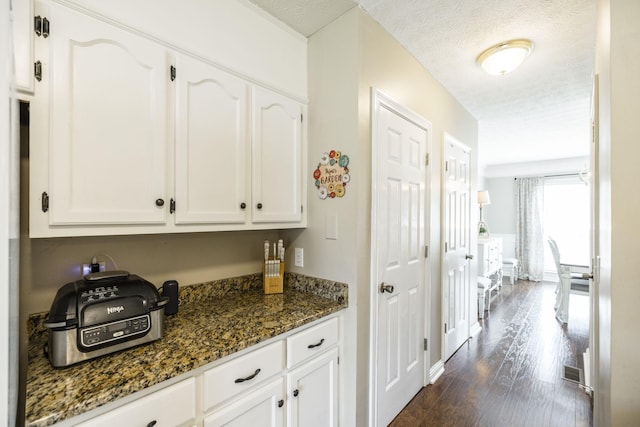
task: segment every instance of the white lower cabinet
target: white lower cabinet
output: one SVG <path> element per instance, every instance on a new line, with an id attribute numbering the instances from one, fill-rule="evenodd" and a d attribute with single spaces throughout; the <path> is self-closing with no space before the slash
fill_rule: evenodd
<path id="1" fill-rule="evenodd" d="M 246 426 L 250 427 L 283 426 L 294 427 L 337 426 L 338 414 L 338 318 L 333 318 L 293 334 L 281 340 L 211 369 L 204 374 L 204 395 L 205 427 L 224 426 Z M 286 341 L 286 357 L 277 358 L 277 349 L 282 350 Z M 277 361 L 280 365 L 278 372 L 273 372 Z"/>
<path id="2" fill-rule="evenodd" d="M 203 398 L 203 407 L 205 412 L 237 396 L 241 398 L 246 395 L 257 385 L 263 384 L 265 380 L 282 375 L 284 357 L 283 344 L 280 340 L 266 346 L 253 351 L 209 370 L 204 373 Z"/>
<path id="3" fill-rule="evenodd" d="M 287 376 L 288 402 L 288 409 L 287 426 L 292 427 L 306 427 L 321 426 L 334 427 L 338 425 L 337 373 L 338 349 L 334 347 L 328 351 L 295 369 L 291 370 Z"/>
<path id="4" fill-rule="evenodd" d="M 195 378 L 190 378 L 139 399 L 99 416 L 77 425 L 83 427 L 141 426 L 169 427 L 190 426 L 194 425 L 196 420 L 195 401 Z"/>
<path id="5" fill-rule="evenodd" d="M 283 387 L 284 381 L 282 377 L 279 377 L 262 387 L 254 387 L 256 389 L 240 396 L 231 403 L 216 411 L 204 419 L 204 427 L 232 426 L 245 427 L 275 427 L 284 425 L 284 410 Z"/>

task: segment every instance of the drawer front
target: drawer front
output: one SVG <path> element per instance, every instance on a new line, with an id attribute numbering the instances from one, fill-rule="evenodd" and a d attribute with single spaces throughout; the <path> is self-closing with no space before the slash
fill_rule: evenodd
<path id="1" fill-rule="evenodd" d="M 338 343 L 338 318 L 333 318 L 322 323 L 293 335 L 287 339 L 287 367 L 290 368 L 309 358 L 321 353 Z"/>
<path id="2" fill-rule="evenodd" d="M 133 425 L 139 426 L 154 425 L 158 427 L 167 426 L 189 426 L 195 423 L 195 379 L 191 378 L 163 389 L 80 424 L 81 427 L 105 427 Z"/>
<path id="3" fill-rule="evenodd" d="M 278 341 L 269 345 L 251 352 L 214 368 L 204 373 L 204 412 L 208 411 L 217 405 L 241 393 L 246 392 L 255 385 L 261 383 L 265 380 L 282 373 L 284 356 L 283 341 Z"/>

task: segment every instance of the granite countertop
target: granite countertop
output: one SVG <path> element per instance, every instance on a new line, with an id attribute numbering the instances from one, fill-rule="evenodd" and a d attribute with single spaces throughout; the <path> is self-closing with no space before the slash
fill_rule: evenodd
<path id="1" fill-rule="evenodd" d="M 128 395 L 203 366 L 251 346 L 341 310 L 347 307 L 347 285 L 290 273 L 285 276 L 285 289 L 283 294 L 265 295 L 262 290 L 262 277 L 258 274 L 182 287 L 179 298 L 179 313 L 166 317 L 164 338 L 154 342 L 64 368 L 53 368 L 43 354 L 43 346 L 47 339 L 47 333 L 40 324 L 46 313 L 32 315 L 29 320 L 29 343 L 26 388 L 26 426 L 47 426 L 94 409 Z"/>

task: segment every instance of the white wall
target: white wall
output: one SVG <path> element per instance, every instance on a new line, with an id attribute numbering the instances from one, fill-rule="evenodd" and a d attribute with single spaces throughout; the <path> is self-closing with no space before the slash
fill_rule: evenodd
<path id="1" fill-rule="evenodd" d="M 640 108 L 640 47 L 637 42 L 640 38 L 640 3 L 632 0 L 600 0 L 598 4 L 598 28 L 596 44 L 596 72 L 599 76 L 600 199 L 599 250 L 601 258 L 599 297 L 599 320 L 597 326 L 599 337 L 597 394 L 595 398 L 595 425 L 628 426 L 637 425 L 640 415 L 638 400 L 640 393 L 640 364 L 637 356 L 640 352 L 640 343 L 637 338 L 637 326 L 640 322 L 640 311 L 638 305 L 640 294 L 637 277 L 637 255 L 640 251 L 640 235 L 637 225 L 640 199 L 637 195 L 637 184 L 640 180 L 638 161 L 640 157 L 640 146 L 637 142 L 640 126 L 638 115 Z"/>
<path id="2" fill-rule="evenodd" d="M 515 178 L 509 177 L 504 178 L 485 178 L 484 183 L 484 189 L 489 191 L 491 203 L 483 208 L 485 221 L 489 227 L 491 234 L 516 234 L 516 205 L 515 201 L 516 191 Z"/>
<path id="3" fill-rule="evenodd" d="M 357 338 L 367 327 L 359 325 L 357 314 L 359 309 L 357 263 L 359 252 L 357 246 L 358 220 L 358 201 L 361 194 L 366 191 L 366 162 L 358 148 L 357 109 L 358 105 L 357 68 L 357 15 L 351 11 L 310 37 L 308 49 L 309 90 L 308 129 L 308 166 L 309 176 L 306 184 L 308 196 L 307 230 L 285 232 L 286 239 L 292 242 L 291 246 L 304 249 L 304 268 L 296 268 L 293 262 L 294 250 L 287 252 L 287 264 L 293 272 L 335 280 L 349 284 L 349 306 L 343 316 L 342 333 L 345 338 L 341 354 L 340 374 L 341 380 L 340 402 L 344 411 L 340 425 L 356 425 L 355 391 L 367 385 L 357 380 L 357 359 L 358 351 Z M 346 188 L 344 197 L 322 200 L 318 196 L 311 174 L 316 168 L 322 154 L 333 149 L 340 151 L 350 159 L 349 168 L 351 179 Z M 324 231 L 328 216 L 336 217 L 337 239 L 327 239 Z"/>

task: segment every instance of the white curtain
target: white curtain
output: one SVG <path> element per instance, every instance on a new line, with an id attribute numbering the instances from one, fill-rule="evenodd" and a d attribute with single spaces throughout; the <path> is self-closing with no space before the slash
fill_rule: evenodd
<path id="1" fill-rule="evenodd" d="M 544 269 L 544 245 L 543 214 L 544 192 L 543 178 L 536 177 L 534 178 L 517 178 L 516 207 L 516 256 L 521 265 L 521 278 L 534 281 L 542 281 Z"/>

